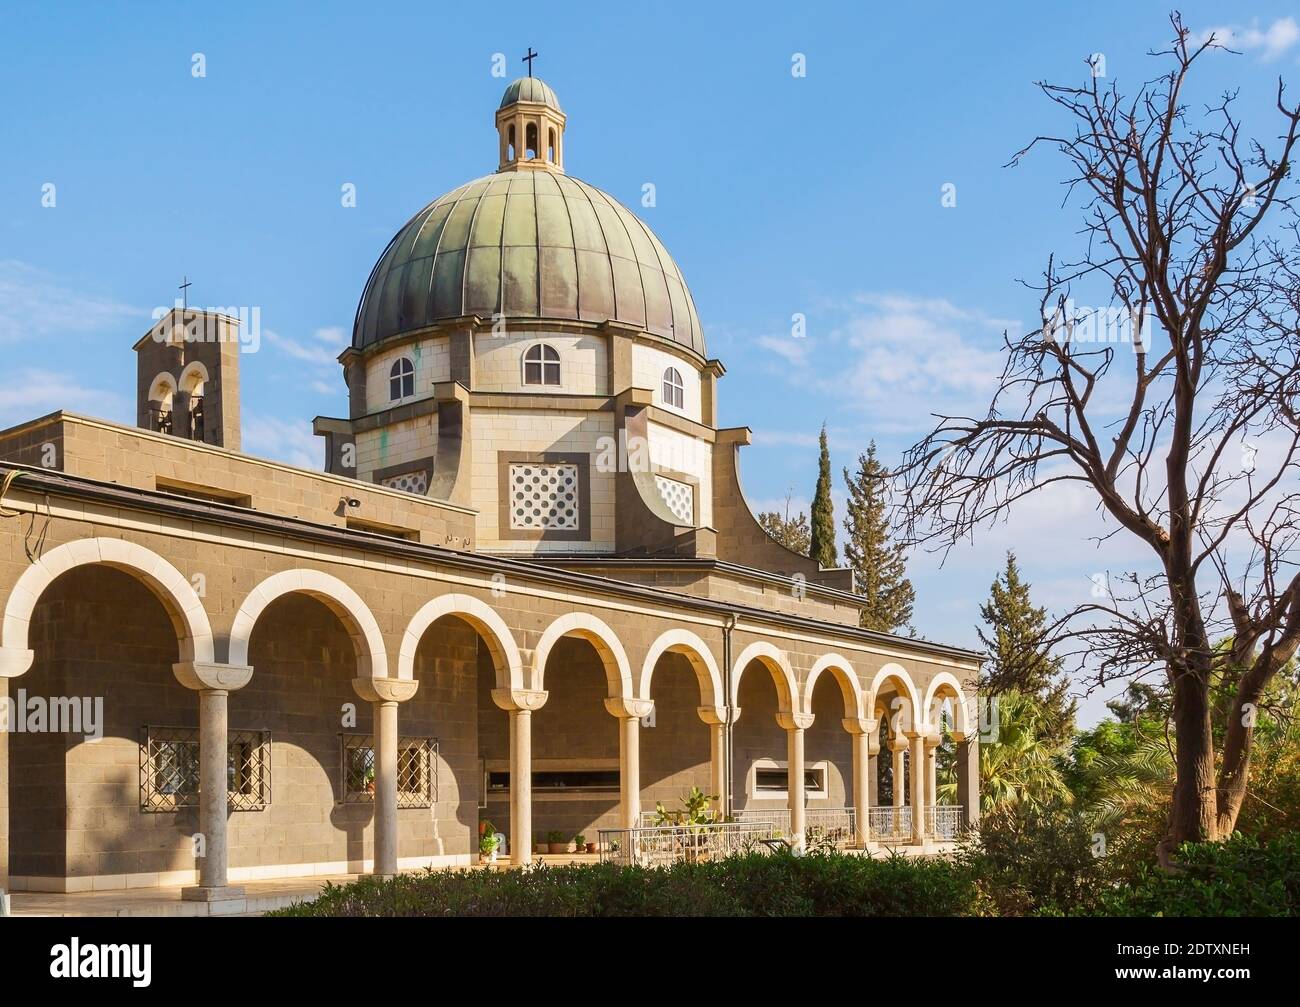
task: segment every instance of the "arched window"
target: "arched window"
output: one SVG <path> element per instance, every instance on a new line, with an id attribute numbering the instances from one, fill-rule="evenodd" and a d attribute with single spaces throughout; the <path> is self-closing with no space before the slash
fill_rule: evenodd
<path id="1" fill-rule="evenodd" d="M 540 147 L 538 137 L 538 126 L 534 123 L 527 123 L 525 130 L 525 160 L 537 158 Z"/>
<path id="2" fill-rule="evenodd" d="M 679 371 L 673 367 L 668 367 L 663 374 L 663 386 L 662 391 L 664 404 L 677 408 L 683 408 L 684 398 L 684 386 L 682 377 Z"/>
<path id="3" fill-rule="evenodd" d="M 524 356 L 524 385 L 552 385 L 557 386 L 561 384 L 560 358 L 558 351 L 548 344 L 539 343 L 529 347 Z"/>
<path id="4" fill-rule="evenodd" d="M 556 136 L 555 131 L 553 128 L 549 130 L 548 159 L 553 164 L 556 160 Z"/>
<path id="5" fill-rule="evenodd" d="M 409 358 L 401 357 L 393 363 L 390 373 L 390 401 L 396 401 L 414 395 L 414 367 L 412 362 Z"/>
<path id="6" fill-rule="evenodd" d="M 515 127 L 512 123 L 508 129 L 508 160 L 513 161 L 515 158 L 516 144 Z"/>

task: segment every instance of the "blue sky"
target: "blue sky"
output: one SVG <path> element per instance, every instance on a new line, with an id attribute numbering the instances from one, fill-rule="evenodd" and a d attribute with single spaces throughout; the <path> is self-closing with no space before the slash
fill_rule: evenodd
<path id="1" fill-rule="evenodd" d="M 1159 72 L 1146 50 L 1169 39 L 1168 4 L 745 4 L 743 16 L 716 4 L 617 5 L 253 4 L 9 4 L 0 56 L 0 292 L 0 426 L 63 407 L 131 422 L 135 340 L 187 274 L 192 304 L 259 307 L 264 346 L 243 359 L 244 449 L 319 468 L 322 452 L 309 430 L 313 415 L 346 415 L 345 390 L 334 358 L 347 340 L 363 282 L 388 239 L 421 205 L 495 166 L 494 106 L 529 45 L 541 53 L 534 69 L 555 88 L 568 114 L 565 167 L 641 213 L 674 255 L 690 282 L 712 355 L 722 358 L 721 423 L 753 427 L 756 443 L 741 456 L 747 491 L 755 507 L 774 506 L 792 489 L 796 508 L 812 494 L 817 429 L 826 421 L 837 474 L 875 437 L 887 461 L 926 430 L 929 410 L 985 403 L 1003 329 L 1032 325 L 1036 301 L 1016 280 L 1036 276 L 1050 251 L 1068 246 L 1079 218 L 1063 201 L 1061 161 L 1044 150 L 1014 169 L 1003 166 L 1034 135 L 1064 126 L 1033 81 L 1082 82 L 1089 53 L 1105 53 L 1107 75 L 1131 86 Z M 1079 602 L 1096 572 L 1139 561 L 1127 542 L 1098 549 L 1087 538 L 1102 528 L 1086 498 L 1057 495 L 1033 503 L 947 560 L 914 556 L 918 631 L 935 640 L 972 645 L 978 606 L 1007 548 L 1015 548 L 1042 602 L 1061 609 Z M 1206 95 L 1240 87 L 1242 107 L 1269 110 L 1279 73 L 1300 85 L 1300 31 L 1285 4 L 1186 3 L 1180 8 L 1192 29 L 1230 28 L 1243 55 L 1213 54 L 1202 75 Z M 494 53 L 508 55 L 509 78 L 492 76 Z M 793 315 L 807 317 L 806 339 L 791 336 Z M 343 184 L 356 185 L 356 207 L 341 206 Z M 655 185 L 656 206 L 640 206 L 644 183 Z M 1084 705 L 1087 722 L 1104 712 L 1096 696 Z M 943 185 L 955 186 L 956 206 L 941 205 Z M 792 76 L 792 58 L 802 53 L 807 76 Z M 193 76 L 194 54 L 203 54 L 206 76 Z"/>

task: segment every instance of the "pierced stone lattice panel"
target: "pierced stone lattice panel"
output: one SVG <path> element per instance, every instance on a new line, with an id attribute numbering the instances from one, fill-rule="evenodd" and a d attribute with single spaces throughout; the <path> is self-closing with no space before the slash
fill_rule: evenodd
<path id="1" fill-rule="evenodd" d="M 510 502 L 510 526 L 512 530 L 555 530 L 575 531 L 580 529 L 579 472 L 576 464 L 543 464 L 519 463 L 509 465 Z"/>
<path id="2" fill-rule="evenodd" d="M 429 481 L 428 472 L 424 470 L 417 470 L 382 479 L 380 484 L 385 487 L 417 495 L 427 495 Z"/>
<path id="3" fill-rule="evenodd" d="M 655 483 L 664 502 L 672 513 L 685 525 L 694 525 L 694 487 L 686 483 L 660 475 L 655 475 Z"/>

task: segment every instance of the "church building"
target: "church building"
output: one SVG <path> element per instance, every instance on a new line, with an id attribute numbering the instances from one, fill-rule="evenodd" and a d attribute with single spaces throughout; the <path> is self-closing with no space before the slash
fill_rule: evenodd
<path id="1" fill-rule="evenodd" d="M 772 540 L 746 504 L 738 463 L 750 429 L 717 425 L 724 364 L 711 356 L 684 273 L 644 221 L 605 192 L 566 171 L 566 115 L 553 89 L 531 75 L 509 84 L 495 112 L 495 166 L 425 205 L 390 240 L 364 284 L 343 366 L 348 415 L 315 418 L 325 469 L 311 472 L 240 451 L 240 319 L 183 305 L 167 312 L 138 340 L 136 427 L 61 410 L 0 432 L 0 841 L 0 890 L 66 892 L 180 887 L 183 900 L 218 904 L 252 881 L 477 864 L 482 829 L 504 835 L 503 859 L 520 866 L 559 852 L 650 863 L 779 841 L 860 851 L 941 849 L 979 814 L 975 689 L 981 657 L 967 650 L 862 629 L 851 571 L 824 568 Z M 686 845 L 674 814 L 693 787 L 708 797 L 710 822 Z"/>

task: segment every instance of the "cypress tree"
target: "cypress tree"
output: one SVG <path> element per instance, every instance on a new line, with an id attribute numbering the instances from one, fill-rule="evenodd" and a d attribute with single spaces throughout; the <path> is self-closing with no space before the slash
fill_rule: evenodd
<path id="1" fill-rule="evenodd" d="M 809 555 L 823 568 L 836 567 L 837 557 L 831 488 L 831 471 L 826 428 L 824 423 L 819 438 L 819 467 L 815 491 L 811 506 L 811 538 Z"/>
<path id="2" fill-rule="evenodd" d="M 888 472 L 877 458 L 874 440 L 859 458 L 857 473 L 851 474 L 847 468 L 843 473 L 848 492 L 847 514 L 844 521 L 846 562 L 855 573 L 855 590 L 865 598 L 859 622 L 865 628 L 881 632 L 891 632 L 910 626 L 915 596 L 914 588 L 906 577 L 906 562 L 902 545 L 891 542 L 888 515 Z"/>

